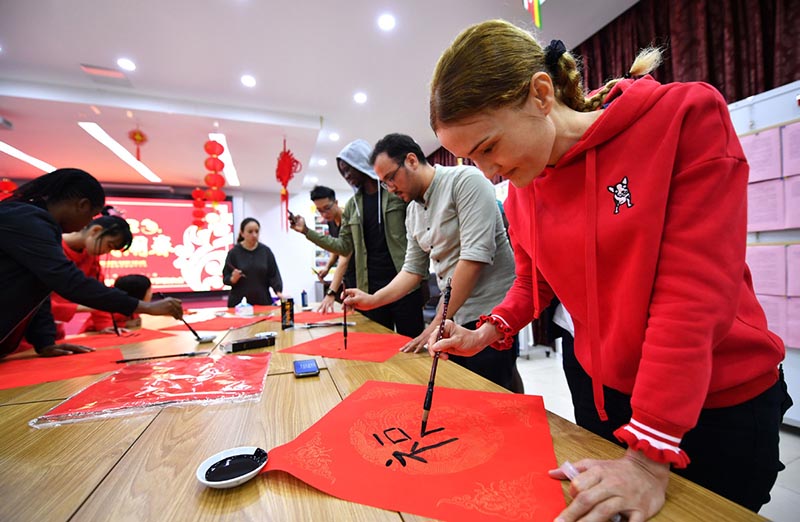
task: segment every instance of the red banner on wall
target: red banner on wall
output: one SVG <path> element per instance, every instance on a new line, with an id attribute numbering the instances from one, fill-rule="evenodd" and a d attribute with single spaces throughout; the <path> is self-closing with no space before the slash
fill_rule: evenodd
<path id="1" fill-rule="evenodd" d="M 221 202 L 205 216 L 209 224 L 201 229 L 192 224 L 193 201 L 185 199 L 110 197 L 105 202 L 122 213 L 130 225 L 133 235 L 132 247 L 124 252 L 114 251 L 100 259 L 106 284 L 110 285 L 120 276 L 130 274 L 144 274 L 152 280 L 154 291 L 198 291 L 219 290 L 223 288 L 222 271 L 227 253 L 233 245 L 233 227 L 232 204 L 228 201 Z"/>

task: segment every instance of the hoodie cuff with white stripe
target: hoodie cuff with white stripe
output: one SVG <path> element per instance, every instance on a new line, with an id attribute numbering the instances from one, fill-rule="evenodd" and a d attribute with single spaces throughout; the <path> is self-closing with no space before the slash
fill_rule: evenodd
<path id="1" fill-rule="evenodd" d="M 676 468 L 684 468 L 689 464 L 690 460 L 688 456 L 679 446 L 681 439 L 655 429 L 635 419 L 631 419 L 629 423 L 617 429 L 614 433 L 615 437 L 626 444 L 631 449 L 642 452 L 647 458 L 660 463 L 667 463 L 672 465 Z"/>

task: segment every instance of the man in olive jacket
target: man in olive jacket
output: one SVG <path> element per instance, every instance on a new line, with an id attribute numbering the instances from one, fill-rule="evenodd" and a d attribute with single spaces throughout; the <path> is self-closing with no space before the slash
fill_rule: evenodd
<path id="1" fill-rule="evenodd" d="M 403 200 L 381 187 L 369 161 L 372 148 L 364 139 L 358 139 L 346 145 L 337 157 L 337 166 L 341 174 L 356 192 L 345 205 L 338 239 L 321 234 L 308 228 L 303 217 L 295 216 L 291 228 L 305 235 L 308 240 L 329 251 L 346 256 L 353 254 L 350 261 L 355 263 L 357 287 L 365 292 L 374 293 L 390 282 L 402 268 L 407 244 L 405 221 L 407 204 Z M 363 312 L 369 318 L 399 333 L 413 338 L 420 334 L 424 327 L 422 314 L 423 300 L 421 288 L 417 288 L 398 301 L 376 309 Z M 330 289 L 329 293 L 338 294 L 342 289 Z"/>

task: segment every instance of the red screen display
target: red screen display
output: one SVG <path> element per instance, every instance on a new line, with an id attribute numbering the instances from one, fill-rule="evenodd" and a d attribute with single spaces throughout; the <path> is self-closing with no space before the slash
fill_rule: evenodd
<path id="1" fill-rule="evenodd" d="M 221 290 L 223 286 L 222 271 L 227 253 L 233 245 L 233 227 L 232 204 L 228 201 L 218 203 L 216 207 L 207 206 L 206 226 L 200 229 L 192 224 L 194 207 L 191 200 L 156 198 L 108 197 L 106 203 L 122 213 L 129 224 L 133 235 L 133 245 L 126 251 L 113 251 L 100 259 L 106 284 L 111 286 L 118 277 L 129 274 L 143 274 L 150 278 L 154 291 L 172 292 Z"/>

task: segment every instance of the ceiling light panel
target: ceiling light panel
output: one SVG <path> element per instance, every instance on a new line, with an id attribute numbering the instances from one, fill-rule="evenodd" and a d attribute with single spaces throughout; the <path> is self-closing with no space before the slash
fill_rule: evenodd
<path id="1" fill-rule="evenodd" d="M 93 122 L 78 122 L 78 125 L 86 132 L 110 150 L 123 161 L 133 168 L 146 179 L 151 182 L 158 183 L 163 181 L 145 165 L 134 157 L 131 153 L 109 135 L 97 124 Z"/>

